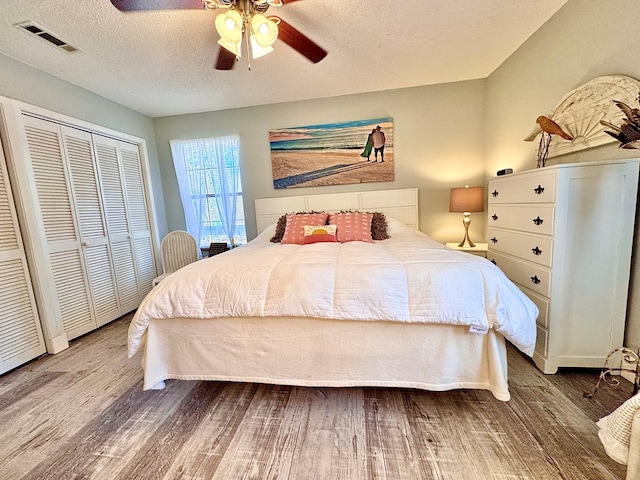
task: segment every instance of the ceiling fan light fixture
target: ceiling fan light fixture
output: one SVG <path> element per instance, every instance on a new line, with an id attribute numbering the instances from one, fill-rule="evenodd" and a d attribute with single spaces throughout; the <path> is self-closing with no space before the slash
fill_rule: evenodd
<path id="1" fill-rule="evenodd" d="M 241 57 L 241 42 L 229 42 L 222 38 L 220 39 L 219 39 L 217 43 L 222 47 L 229 51 L 238 57 Z"/>
<path id="2" fill-rule="evenodd" d="M 226 43 L 239 43 L 242 38 L 242 23 L 243 23 L 241 15 L 236 10 L 229 10 L 225 12 L 217 15 L 215 22 L 216 30 L 220 36 Z"/>
<path id="3" fill-rule="evenodd" d="M 268 54 L 274 51 L 273 47 L 269 46 L 264 47 L 257 43 L 254 35 L 250 36 L 251 48 L 251 55 L 253 59 L 259 58 Z"/>
<path id="4" fill-rule="evenodd" d="M 276 23 L 259 14 L 254 14 L 251 20 L 251 28 L 253 33 L 251 36 L 252 41 L 253 41 L 262 47 L 270 47 L 276 41 L 278 34 L 278 28 Z"/>

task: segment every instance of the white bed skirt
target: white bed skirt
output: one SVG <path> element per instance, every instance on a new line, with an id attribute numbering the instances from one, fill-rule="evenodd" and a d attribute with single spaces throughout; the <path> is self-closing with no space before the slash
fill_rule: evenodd
<path id="1" fill-rule="evenodd" d="M 369 386 L 414 388 L 437 391 L 465 388 L 490 390 L 497 399 L 506 401 L 510 398 L 507 380 L 507 357 L 504 337 L 491 329 L 488 334 L 470 333 L 468 327 L 447 325 L 369 321 L 354 321 L 285 317 L 255 318 L 189 319 L 161 319 L 152 321 L 146 333 L 143 359 L 144 389 L 151 389 L 168 379 L 231 381 L 323 387 Z"/>

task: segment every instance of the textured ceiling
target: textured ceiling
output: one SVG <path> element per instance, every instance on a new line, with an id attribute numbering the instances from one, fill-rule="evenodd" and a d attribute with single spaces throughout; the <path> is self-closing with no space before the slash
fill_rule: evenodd
<path id="1" fill-rule="evenodd" d="M 302 0 L 279 8 L 271 7 L 269 13 L 276 13 L 329 52 L 328 57 L 314 65 L 287 45 L 277 40 L 274 53 L 251 62 L 251 72 L 244 57 L 232 72 L 214 70 L 218 38 L 214 28 L 215 11 L 176 10 L 121 13 L 106 0 L 0 0 L 0 53 L 149 116 L 155 117 L 242 107 L 482 78 L 487 77 L 568 0 L 402 0 L 394 2 L 379 0 Z M 76 53 L 66 53 L 12 25 L 29 20 L 79 49 Z"/>

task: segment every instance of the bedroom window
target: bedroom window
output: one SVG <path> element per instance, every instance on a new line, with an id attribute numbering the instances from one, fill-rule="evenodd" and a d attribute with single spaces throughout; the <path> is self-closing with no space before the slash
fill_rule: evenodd
<path id="1" fill-rule="evenodd" d="M 223 242 L 239 244 L 246 243 L 246 235 L 239 161 L 239 135 L 197 139 L 171 140 L 170 144 L 188 230 L 198 241 L 201 248 L 208 248 L 211 242 Z"/>

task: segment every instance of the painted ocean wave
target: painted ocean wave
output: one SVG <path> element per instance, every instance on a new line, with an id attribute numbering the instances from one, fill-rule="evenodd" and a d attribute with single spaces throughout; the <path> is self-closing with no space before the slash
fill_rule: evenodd
<path id="1" fill-rule="evenodd" d="M 393 149 L 393 125 L 391 117 L 382 119 L 374 119 L 336 124 L 329 124 L 306 127 L 298 127 L 274 130 L 270 132 L 270 147 L 272 151 L 311 150 L 355 150 L 364 148 L 369 134 L 375 126 L 380 125 L 385 133 L 387 149 Z"/>

